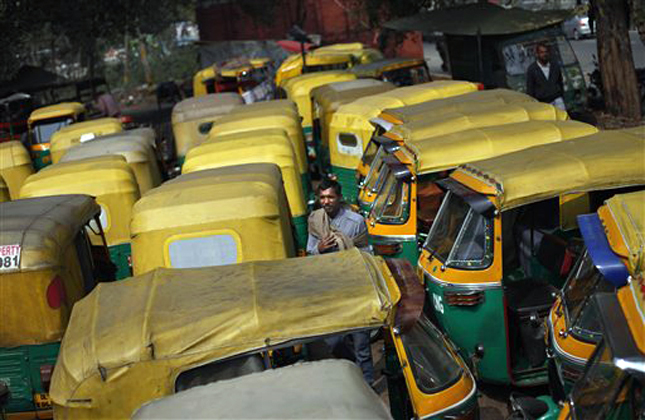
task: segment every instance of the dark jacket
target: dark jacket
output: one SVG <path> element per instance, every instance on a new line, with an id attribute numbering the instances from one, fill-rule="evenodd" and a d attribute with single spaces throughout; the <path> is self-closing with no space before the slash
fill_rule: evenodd
<path id="1" fill-rule="evenodd" d="M 550 64 L 549 79 L 547 80 L 536 62 L 533 62 L 528 68 L 526 74 L 526 93 L 531 96 L 542 102 L 550 103 L 559 97 L 563 97 L 563 80 L 560 67 L 557 63 L 551 62 Z"/>

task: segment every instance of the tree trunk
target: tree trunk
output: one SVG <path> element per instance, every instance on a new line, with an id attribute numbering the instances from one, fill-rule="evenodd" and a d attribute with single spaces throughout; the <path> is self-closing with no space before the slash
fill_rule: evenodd
<path id="1" fill-rule="evenodd" d="M 611 114 L 636 120 L 640 119 L 641 114 L 639 93 L 627 23 L 627 0 L 595 0 L 594 5 L 596 9 L 597 35 L 597 42 L 600 72 L 601 70 L 604 97 L 607 111 Z"/>
<path id="2" fill-rule="evenodd" d="M 144 71 L 146 83 L 149 85 L 153 84 L 152 72 L 150 66 L 148 58 L 147 49 L 147 44 L 145 39 L 145 35 L 140 34 L 139 37 L 139 43 L 138 41 L 140 52 L 140 58 Z"/>

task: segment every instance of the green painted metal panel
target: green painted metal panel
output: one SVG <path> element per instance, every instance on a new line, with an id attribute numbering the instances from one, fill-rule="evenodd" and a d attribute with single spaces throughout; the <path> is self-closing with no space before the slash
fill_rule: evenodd
<path id="1" fill-rule="evenodd" d="M 130 263 L 131 259 L 131 246 L 129 243 L 125 243 L 108 247 L 109 252 L 111 261 L 116 265 L 116 279 L 119 280 L 132 276 L 131 265 Z"/>
<path id="2" fill-rule="evenodd" d="M 292 218 L 293 228 L 294 226 L 294 233 L 296 245 L 296 251 L 300 254 L 306 253 L 306 247 L 308 236 L 308 217 L 305 215 L 301 216 Z"/>
<path id="3" fill-rule="evenodd" d="M 331 169 L 331 173 L 337 177 L 337 181 L 341 184 L 343 196 L 346 202 L 352 204 L 356 204 L 357 200 L 358 192 L 358 188 L 356 184 L 356 170 L 332 166 Z"/>

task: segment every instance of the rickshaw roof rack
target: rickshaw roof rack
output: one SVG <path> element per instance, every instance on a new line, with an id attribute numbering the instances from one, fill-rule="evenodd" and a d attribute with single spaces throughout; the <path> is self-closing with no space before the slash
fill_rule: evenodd
<path id="1" fill-rule="evenodd" d="M 61 117 L 69 115 L 73 115 L 81 113 L 85 111 L 84 106 L 78 102 L 64 102 L 43 107 L 37 109 L 32 112 L 29 118 L 29 123 L 45 119 Z"/>
<path id="2" fill-rule="evenodd" d="M 391 416 L 375 393 L 366 383 L 359 368 L 349 361 L 332 359 L 303 363 L 259 372 L 194 388 L 144 405 L 134 414 L 133 419 L 138 420 L 175 417 L 180 418 L 200 418 L 206 415 L 211 418 L 228 419 L 239 418 L 274 419 L 283 418 L 318 419 L 322 417 L 332 419 L 368 418 L 378 420 L 390 420 Z M 249 404 L 250 392 L 254 395 L 253 404 Z"/>
<path id="3" fill-rule="evenodd" d="M 416 65 L 423 65 L 426 61 L 421 58 L 417 58 L 395 57 L 397 58 L 392 58 L 374 61 L 369 63 L 361 64 L 355 66 L 350 69 L 350 71 L 360 77 L 380 77 L 385 72 Z"/>
<path id="4" fill-rule="evenodd" d="M 601 212 L 601 219 L 606 229 L 608 223 L 615 223 L 618 228 L 620 238 L 626 249 L 626 255 L 620 255 L 630 260 L 630 265 L 636 272 L 645 271 L 645 190 L 635 192 L 616 195 L 605 202 L 607 208 L 612 220 L 604 220 Z M 614 244 L 615 238 L 611 235 L 607 235 L 613 250 L 622 248 L 619 244 Z"/>
<path id="5" fill-rule="evenodd" d="M 597 128 L 588 124 L 572 120 L 560 121 L 546 121 L 535 120 L 487 127 L 474 128 L 458 132 L 414 141 L 406 142 L 404 146 L 415 154 L 417 165 L 417 173 L 421 174 L 441 171 L 451 169 L 468 162 L 474 162 L 494 156 L 498 156 L 535 146 L 565 141 L 575 137 L 580 137 L 593 134 L 598 132 Z"/>
<path id="6" fill-rule="evenodd" d="M 559 24 L 571 15 L 571 10 L 542 10 L 537 12 L 519 8 L 504 8 L 495 4 L 479 3 L 439 9 L 410 16 L 386 22 L 383 26 L 387 28 L 399 31 L 420 31 L 427 35 L 435 32 L 439 32 L 449 35 L 474 36 L 507 35 L 531 31 Z"/>
<path id="7" fill-rule="evenodd" d="M 178 123 L 198 119 L 211 116 L 219 116 L 227 113 L 234 108 L 244 104 L 242 97 L 238 93 L 230 92 L 218 93 L 203 95 L 185 99 L 174 106 L 172 112 L 172 123 Z"/>
<path id="8" fill-rule="evenodd" d="M 229 166 L 186 173 L 149 191 L 134 205 L 130 232 L 134 235 L 145 232 L 175 228 L 185 226 L 193 226 L 220 221 L 265 218 L 269 219 L 278 217 L 286 212 L 286 199 L 284 195 L 281 172 L 277 165 L 268 163 L 259 163 Z"/>
<path id="9" fill-rule="evenodd" d="M 645 184 L 645 163 L 643 156 L 645 149 L 645 136 L 629 130 L 610 130 L 563 142 L 538 146 L 470 164 L 461 165 L 451 176 L 482 193 L 496 196 L 497 205 L 500 210 L 506 210 L 561 195 Z"/>
<path id="10" fill-rule="evenodd" d="M 124 369 L 132 370 L 131 380 L 139 381 L 136 366 L 155 365 L 164 372 L 183 366 L 197 366 L 270 347 L 285 345 L 341 332 L 378 328 L 391 320 L 394 305 L 398 299 L 398 290 L 387 289 L 392 280 L 383 278 L 381 268 L 385 263 L 380 259 L 355 249 L 320 256 L 269 261 L 260 261 L 221 266 L 190 269 L 157 269 L 136 277 L 113 283 L 100 283 L 87 297 L 76 303 L 62 345 L 52 383 L 51 397 L 56 404 L 67 405 L 78 399 L 91 399 L 101 393 L 103 387 L 118 386 L 110 379 Z"/>
<path id="11" fill-rule="evenodd" d="M 87 195 L 71 194 L 15 200 L 0 204 L 0 244 L 5 245 L 20 245 L 20 268 L 4 270 L 3 273 L 14 271 L 35 271 L 63 265 L 63 253 L 76 236 L 79 230 L 101 211 L 94 198 Z"/>

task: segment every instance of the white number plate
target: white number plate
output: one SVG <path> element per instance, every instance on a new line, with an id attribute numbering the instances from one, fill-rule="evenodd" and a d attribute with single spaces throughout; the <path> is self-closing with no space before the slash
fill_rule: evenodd
<path id="1" fill-rule="evenodd" d="M 20 245 L 0 245 L 0 271 L 5 270 L 9 270 L 18 269 L 20 265 L 21 249 Z"/>

